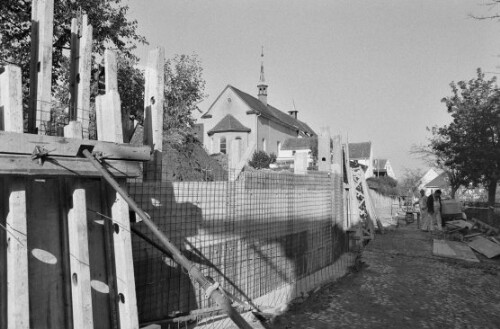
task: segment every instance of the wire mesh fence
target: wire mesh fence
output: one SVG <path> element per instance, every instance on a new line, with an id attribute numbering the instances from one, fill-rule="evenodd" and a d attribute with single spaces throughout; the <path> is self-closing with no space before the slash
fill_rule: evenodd
<path id="1" fill-rule="evenodd" d="M 204 274 L 222 285 L 228 294 L 241 305 L 259 305 L 265 308 L 282 304 L 341 272 L 348 266 L 349 261 L 341 258 L 349 249 L 348 237 L 341 226 L 343 219 L 333 215 L 343 198 L 341 188 L 335 188 L 334 179 L 328 172 L 303 175 L 259 171 L 241 173 L 236 180 L 174 182 L 170 181 L 137 179 L 128 181 L 129 193 L 152 218 L 160 228 Z M 133 230 L 137 233 L 133 237 L 134 264 L 139 315 L 141 323 L 162 322 L 168 323 L 181 318 L 198 322 L 217 311 L 217 307 L 206 298 L 203 291 L 193 283 L 188 274 L 167 255 L 158 248 L 158 242 L 141 223 L 134 223 Z"/>

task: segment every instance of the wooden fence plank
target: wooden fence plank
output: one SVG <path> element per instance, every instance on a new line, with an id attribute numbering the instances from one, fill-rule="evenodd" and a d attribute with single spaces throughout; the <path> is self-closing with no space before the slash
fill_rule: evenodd
<path id="1" fill-rule="evenodd" d="M 92 40 L 93 26 L 88 24 L 88 16 L 83 14 L 79 46 L 79 68 L 77 78 L 78 85 L 77 98 L 77 120 L 82 123 L 83 136 L 84 140 L 89 138 L 90 108 L 90 88 L 91 72 L 92 50 Z"/>
<path id="2" fill-rule="evenodd" d="M 47 123 L 51 120 L 51 95 L 52 73 L 52 49 L 54 0 L 37 0 L 38 9 L 36 9 L 37 13 L 38 31 L 38 42 L 37 65 L 36 70 L 38 73 L 37 81 L 36 108 L 36 125 L 39 134 L 46 134 L 48 129 Z"/>
<path id="3" fill-rule="evenodd" d="M 71 278 L 71 286 L 73 325 L 74 329 L 93 328 L 93 317 L 91 289 L 89 247 L 87 220 L 87 212 L 86 191 L 81 181 L 77 179 L 68 182 L 72 196 L 72 207 L 68 212 L 68 235 Z M 82 126 L 80 122 L 72 122 L 65 129 L 65 136 L 76 138 L 81 138 L 82 134 Z"/>
<path id="4" fill-rule="evenodd" d="M 117 193 L 113 190 L 109 189 L 108 195 L 110 199 L 111 215 L 114 224 L 113 243 L 114 251 L 116 283 L 119 300 L 118 306 L 120 326 L 121 329 L 135 328 L 139 327 L 138 319 L 134 272 L 131 235 L 129 211 L 128 203 Z M 106 50 L 105 55 L 105 66 L 106 94 L 102 96 L 104 101 L 105 107 L 101 108 L 97 115 L 98 122 L 97 127 L 106 127 L 106 129 L 98 130 L 98 139 L 118 143 L 123 143 L 123 137 L 121 117 L 120 99 L 117 91 L 116 64 L 116 54 L 112 51 Z M 117 179 L 118 183 L 125 188 L 126 184 L 126 179 Z"/>
<path id="5" fill-rule="evenodd" d="M 153 159 L 144 164 L 144 180 L 157 180 L 161 179 L 162 169 L 162 155 L 163 133 L 163 116 L 164 94 L 164 79 L 165 51 L 160 47 L 149 52 L 148 63 L 145 72 L 145 86 L 144 109 L 144 145 L 150 146 L 153 153 Z"/>
<path id="6" fill-rule="evenodd" d="M 6 179 L 6 185 L 8 189 L 8 208 L 5 223 L 5 227 L 8 233 L 6 238 L 7 244 L 6 262 L 7 298 L 7 322 L 9 328 L 29 328 L 29 298 L 27 240 L 26 194 L 25 182 L 23 178 Z M 7 65 L 4 72 L 0 76 L 0 105 L 4 110 L 3 126 L 6 130 L 19 133 L 23 132 L 23 121 L 21 75 L 21 69 L 13 65 Z"/>

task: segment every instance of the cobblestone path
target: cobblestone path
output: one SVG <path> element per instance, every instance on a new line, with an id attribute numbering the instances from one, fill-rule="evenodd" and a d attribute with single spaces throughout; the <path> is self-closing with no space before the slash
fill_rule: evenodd
<path id="1" fill-rule="evenodd" d="M 376 237 L 363 252 L 362 260 L 365 264 L 360 271 L 352 273 L 338 281 L 325 286 L 301 303 L 293 304 L 287 312 L 275 320 L 272 328 L 439 328 L 500 328 L 500 267 L 497 262 L 470 263 L 437 258 L 432 255 L 432 234 L 418 231 L 414 224 L 408 225 L 402 224 L 398 229 Z"/>

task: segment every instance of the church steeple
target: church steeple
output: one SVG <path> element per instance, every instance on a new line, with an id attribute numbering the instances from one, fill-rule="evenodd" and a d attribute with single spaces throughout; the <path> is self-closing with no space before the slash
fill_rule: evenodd
<path id="1" fill-rule="evenodd" d="M 264 57 L 263 48 L 262 46 L 261 59 L 261 66 L 259 83 L 257 87 L 258 87 L 258 97 L 261 102 L 265 105 L 267 106 L 267 89 L 268 85 L 265 83 L 264 68 Z"/>

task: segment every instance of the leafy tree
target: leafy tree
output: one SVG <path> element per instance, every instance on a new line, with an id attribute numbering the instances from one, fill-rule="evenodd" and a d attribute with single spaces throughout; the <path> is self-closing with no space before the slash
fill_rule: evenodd
<path id="1" fill-rule="evenodd" d="M 429 140 L 429 145 L 413 145 L 410 153 L 418 155 L 423 160 L 432 167 L 439 169 L 446 173 L 450 189 L 450 195 L 452 199 L 455 199 L 456 193 L 461 186 L 468 186 L 470 182 L 467 173 L 463 172 L 458 164 L 451 163 L 447 164 L 447 154 L 436 149 L 435 146 L 439 145 L 442 141 L 442 137 L 436 134 L 437 127 L 431 129 L 427 129 L 433 132 L 433 136 Z"/>
<path id="2" fill-rule="evenodd" d="M 184 132 L 189 131 L 194 124 L 194 120 L 192 114 L 193 111 L 199 111 L 198 104 L 207 96 L 204 94 L 205 82 L 202 75 L 203 70 L 201 64 L 201 62 L 196 54 L 190 55 L 177 55 L 173 58 L 166 61 L 165 68 L 165 98 L 164 131 L 174 130 Z"/>
<path id="3" fill-rule="evenodd" d="M 405 195 L 418 196 L 418 186 L 420 185 L 424 172 L 420 169 L 410 169 L 406 168 L 401 179 L 399 185 L 398 183 L 399 188 L 399 192 L 401 195 Z"/>
<path id="4" fill-rule="evenodd" d="M 137 89 L 138 72 L 133 67 L 137 59 L 132 52 L 138 44 L 147 44 L 146 38 L 136 33 L 137 21 L 127 19 L 128 6 L 122 4 L 122 0 L 87 0 L 61 1 L 55 0 L 54 6 L 53 55 L 53 75 L 52 75 L 54 95 L 63 108 L 68 101 L 69 62 L 68 58 L 71 36 L 71 19 L 83 13 L 88 15 L 89 22 L 93 27 L 93 54 L 103 54 L 106 48 L 113 48 L 119 51 L 120 55 L 118 75 L 119 83 L 119 91 L 121 95 L 124 117 L 133 112 L 140 100 L 134 97 L 130 92 Z M 31 36 L 31 8 L 32 2 L 27 0 L 2 0 L 0 15 L 0 62 L 14 63 L 22 67 L 23 81 L 24 101 L 28 101 Z M 92 86 L 92 100 L 97 94 L 97 88 Z M 97 70 L 97 66 L 94 62 L 92 70 L 94 74 Z M 125 78 L 132 72 L 132 79 Z M 92 79 L 92 84 L 96 83 L 95 79 Z M 124 121 L 124 125 L 128 125 L 128 121 Z"/>
<path id="5" fill-rule="evenodd" d="M 252 156 L 251 160 L 249 161 L 249 165 L 254 168 L 258 169 L 262 169 L 269 168 L 269 164 L 270 165 L 272 160 L 271 156 L 266 153 L 267 152 L 260 150 L 262 151 L 256 151 Z"/>
<path id="6" fill-rule="evenodd" d="M 127 19 L 128 6 L 121 4 L 121 0 L 88 0 L 60 1 L 56 0 L 54 4 L 53 71 L 53 79 L 55 83 L 65 71 L 64 63 L 67 59 L 64 51 L 70 49 L 71 31 L 71 19 L 75 17 L 80 13 L 86 13 L 93 28 L 93 53 L 103 54 L 105 49 L 114 47 L 127 57 L 137 59 L 132 53 L 137 43 L 146 44 L 147 42 L 144 37 L 137 34 L 137 21 Z M 29 79 L 29 67 L 31 39 L 31 1 L 25 0 L 2 0 L 2 9 L 0 13 L 0 20 L 1 40 L 0 55 L 2 60 L 16 63 L 21 66 L 25 80 Z"/>
<path id="7" fill-rule="evenodd" d="M 496 85 L 496 77 L 487 81 L 483 72 L 478 68 L 476 78 L 466 81 L 461 81 L 457 83 L 451 82 L 452 95 L 442 99 L 452 117 L 452 122 L 442 127 L 434 127 L 432 131 L 433 135 L 430 145 L 431 149 L 443 159 L 443 164 L 459 173 L 462 178 L 475 184 L 482 183 L 488 190 L 488 203 L 494 205 L 497 183 L 500 178 L 500 141 L 499 137 L 500 121 L 500 93 Z"/>

